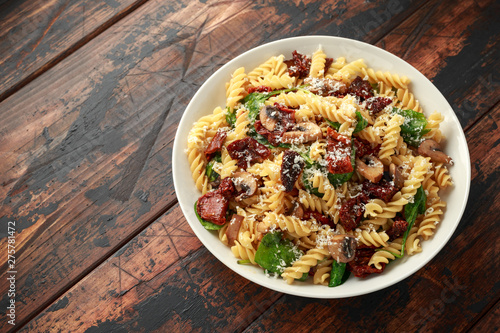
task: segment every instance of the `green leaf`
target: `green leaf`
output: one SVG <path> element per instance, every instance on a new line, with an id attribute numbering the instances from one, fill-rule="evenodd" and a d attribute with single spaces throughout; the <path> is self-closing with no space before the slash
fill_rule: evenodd
<path id="1" fill-rule="evenodd" d="M 353 134 L 357 133 L 363 130 L 368 125 L 368 121 L 362 116 L 362 114 L 358 111 L 355 112 L 358 122 L 353 132 Z"/>
<path id="2" fill-rule="evenodd" d="M 348 173 L 340 174 L 336 174 L 328 173 L 328 178 L 330 182 L 330 184 L 334 186 L 335 187 L 337 187 L 341 185 L 351 179 L 352 175 L 354 174 L 355 164 L 355 148 L 354 143 L 352 143 L 351 160 L 351 164 L 354 170 Z"/>
<path id="3" fill-rule="evenodd" d="M 206 170 L 206 174 L 208 178 L 209 181 L 212 182 L 216 181 L 220 176 L 217 172 L 213 170 L 213 165 L 217 162 L 221 163 L 221 152 L 216 152 L 209 162 L 207 163 Z"/>
<path id="4" fill-rule="evenodd" d="M 399 255 L 383 249 L 377 249 L 380 250 L 386 251 L 398 258 L 402 258 L 404 256 L 404 252 L 407 238 L 409 233 L 413 226 L 418 215 L 425 213 L 427 197 L 424 190 L 422 186 L 418 188 L 414 198 L 413 202 L 407 204 L 404 208 L 404 214 L 405 218 L 408 223 L 407 229 L 403 235 L 402 245 L 401 252 Z"/>
<path id="5" fill-rule="evenodd" d="M 233 128 L 235 127 L 236 119 L 236 112 L 234 109 L 232 113 L 231 110 L 228 106 L 226 109 L 226 120 L 229 125 Z"/>
<path id="6" fill-rule="evenodd" d="M 332 269 L 330 275 L 329 287 L 334 287 L 338 286 L 342 284 L 346 281 L 350 274 L 350 272 L 346 270 L 346 263 L 338 263 L 338 262 L 334 260 L 332 265 Z"/>
<path id="7" fill-rule="evenodd" d="M 291 241 L 287 239 L 282 239 L 282 231 L 275 231 L 266 234 L 262 239 L 255 255 L 255 262 L 270 272 L 282 274 L 286 267 L 291 266 L 293 262 L 297 260 L 303 253 L 295 247 Z"/>
<path id="8" fill-rule="evenodd" d="M 210 230 L 218 230 L 222 228 L 224 226 L 222 225 L 215 224 L 213 223 L 205 220 L 198 214 L 197 209 L 197 200 L 194 205 L 194 210 L 196 215 L 198 219 L 205 229 Z"/>
<path id="9" fill-rule="evenodd" d="M 302 181 L 306 190 L 310 193 L 315 195 L 321 198 L 325 195 L 324 194 L 319 192 L 319 190 L 317 187 L 313 187 L 313 185 L 309 180 L 310 176 L 312 176 L 314 172 L 313 170 L 317 169 L 321 170 L 322 168 L 319 163 L 315 162 L 311 163 L 306 163 L 306 165 L 304 168 L 302 175 Z"/>
<path id="10" fill-rule="evenodd" d="M 247 264 L 251 264 L 251 261 L 250 260 L 246 260 L 240 259 L 241 260 L 237 260 L 237 263 L 242 265 Z"/>
<path id="11" fill-rule="evenodd" d="M 379 84 L 377 83 L 370 83 L 370 86 L 371 84 L 373 90 L 376 91 L 377 95 L 378 94 L 380 93 Z"/>
<path id="12" fill-rule="evenodd" d="M 328 124 L 333 128 L 338 131 L 340 128 L 341 124 L 338 122 L 333 122 L 327 119 L 325 119 Z"/>
<path id="13" fill-rule="evenodd" d="M 430 131 L 430 129 L 424 129 L 427 125 L 427 120 L 424 114 L 411 110 L 405 110 L 397 108 L 393 108 L 392 113 L 398 114 L 404 117 L 405 121 L 401 127 L 401 135 L 406 143 L 412 146 L 417 147 L 419 146 L 422 140 L 422 137 Z"/>
<path id="14" fill-rule="evenodd" d="M 309 274 L 306 272 L 307 273 L 303 273 L 302 277 L 298 279 L 294 279 L 297 281 L 302 281 L 302 282 L 307 280 Z"/>

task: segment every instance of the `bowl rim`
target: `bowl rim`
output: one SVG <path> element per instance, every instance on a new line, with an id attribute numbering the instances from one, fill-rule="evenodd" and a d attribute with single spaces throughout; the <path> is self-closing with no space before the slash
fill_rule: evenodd
<path id="1" fill-rule="evenodd" d="M 342 37 L 321 35 L 307 35 L 280 39 L 257 46 L 242 53 L 226 63 L 214 72 L 210 76 L 198 89 L 187 106 L 177 127 L 172 152 L 172 174 L 176 196 L 180 207 L 188 223 L 195 234 L 205 247 L 222 263 L 241 276 L 259 285 L 275 291 L 301 297 L 331 299 L 364 295 L 384 289 L 397 283 L 412 275 L 426 265 L 443 249 L 455 232 L 463 216 L 469 196 L 471 176 L 470 156 L 465 134 L 455 112 L 446 99 L 430 80 L 414 67 L 404 60 L 381 48 L 361 41 Z M 335 288 L 330 288 L 320 285 L 311 285 L 299 282 L 289 286 L 284 280 L 276 283 L 275 279 L 267 278 L 261 268 L 262 274 L 254 274 L 253 269 L 237 264 L 236 259 L 232 254 L 230 248 L 222 244 L 216 236 L 217 241 L 228 249 L 225 254 L 221 254 L 215 246 L 207 238 L 214 234 L 202 228 L 197 219 L 193 219 L 194 214 L 192 204 L 187 204 L 186 199 L 182 194 L 186 186 L 195 187 L 191 177 L 187 186 L 179 176 L 183 163 L 188 165 L 185 151 L 186 147 L 181 145 L 187 140 L 187 133 L 179 130 L 193 123 L 193 119 L 189 119 L 190 111 L 195 108 L 194 104 L 207 93 L 205 87 L 222 76 L 230 73 L 224 80 L 228 81 L 231 73 L 238 67 L 242 67 L 241 60 L 259 51 L 270 49 L 275 49 L 274 55 L 282 54 L 279 47 L 291 43 L 298 45 L 303 41 L 307 41 L 308 44 L 324 45 L 328 40 L 328 43 L 342 43 L 353 44 L 357 47 L 373 50 L 386 56 L 390 60 L 401 63 L 417 80 L 426 89 L 434 90 L 443 100 L 448 109 L 445 113 L 449 123 L 459 128 L 458 133 L 452 132 L 459 141 L 458 149 L 462 152 L 461 159 L 466 179 L 460 179 L 461 185 L 465 186 L 462 191 L 461 201 L 454 204 L 459 206 L 459 211 L 449 229 L 441 231 L 438 227 L 436 233 L 441 232 L 441 240 L 432 251 L 423 251 L 425 256 L 421 258 L 420 263 L 391 279 L 377 279 L 377 286 L 358 292 L 354 289 L 350 292 L 335 293 Z M 309 286 L 321 291 L 311 295 Z M 268 59 L 264 56 L 257 61 L 257 65 Z M 175 156 L 184 156 L 185 163 L 181 161 Z M 401 266 L 408 260 L 408 256 L 398 260 L 404 261 Z M 373 278 L 369 277 L 360 282 L 369 281 Z M 434 237 L 424 242 L 426 244 L 434 239 Z M 406 71 L 399 74 L 410 75 Z M 382 277 L 385 272 L 375 277 Z M 363 54 L 358 58 L 366 58 Z M 443 220 L 450 214 L 446 214 Z M 430 115 L 426 111 L 426 116 Z M 186 136 L 183 140 L 182 135 Z"/>

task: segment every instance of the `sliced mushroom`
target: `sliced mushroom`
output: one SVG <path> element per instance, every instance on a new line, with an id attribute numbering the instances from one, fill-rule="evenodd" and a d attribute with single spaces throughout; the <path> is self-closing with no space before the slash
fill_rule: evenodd
<path id="1" fill-rule="evenodd" d="M 391 176 L 391 180 L 394 182 L 394 186 L 399 190 L 404 186 L 404 179 L 400 171 L 398 166 L 397 166 L 393 163 L 391 163 L 389 167 L 389 172 Z"/>
<path id="2" fill-rule="evenodd" d="M 246 172 L 236 172 L 233 176 L 233 182 L 238 193 L 241 193 L 234 200 L 240 201 L 254 195 L 257 190 L 257 182 L 255 178 L 250 173 Z"/>
<path id="3" fill-rule="evenodd" d="M 304 209 L 302 205 L 297 201 L 294 201 L 293 204 L 288 213 L 288 215 L 291 215 L 296 217 L 300 219 L 302 219 L 304 215 Z"/>
<path id="4" fill-rule="evenodd" d="M 244 218 L 243 216 L 235 214 L 233 214 L 230 221 L 225 233 L 227 237 L 229 246 L 233 246 L 235 245 L 235 241 L 237 238 L 240 227 L 242 222 L 243 222 Z"/>
<path id="5" fill-rule="evenodd" d="M 370 155 L 366 155 L 361 158 L 363 159 L 356 158 L 356 170 L 364 177 L 369 180 L 373 183 L 379 182 L 383 175 L 384 167 L 381 161 L 377 158 Z"/>
<path id="6" fill-rule="evenodd" d="M 318 139 L 322 139 L 323 135 L 320 127 L 312 122 L 301 122 L 296 125 L 291 131 L 283 133 L 281 140 L 282 143 L 296 144 L 309 142 L 314 141 Z"/>
<path id="7" fill-rule="evenodd" d="M 355 238 L 349 235 L 342 234 L 340 235 L 336 235 L 332 237 L 328 245 L 328 249 L 333 259 L 340 263 L 346 263 L 351 261 L 354 259 L 357 246 L 357 242 Z"/>
<path id="8" fill-rule="evenodd" d="M 270 131 L 274 131 L 279 119 L 278 116 L 279 111 L 277 107 L 269 105 L 265 106 L 260 109 L 259 118 L 262 124 L 266 129 Z"/>
<path id="9" fill-rule="evenodd" d="M 418 148 L 418 153 L 423 156 L 430 157 L 432 161 L 439 163 L 453 164 L 453 162 L 451 158 L 442 151 L 439 145 L 435 140 L 427 139 L 422 142 Z"/>

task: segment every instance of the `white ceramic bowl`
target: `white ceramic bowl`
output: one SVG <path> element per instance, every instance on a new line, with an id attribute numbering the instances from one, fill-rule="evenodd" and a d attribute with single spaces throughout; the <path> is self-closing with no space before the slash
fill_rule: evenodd
<path id="1" fill-rule="evenodd" d="M 465 136 L 452 108 L 435 86 L 423 75 L 408 63 L 384 50 L 362 42 L 339 37 L 321 36 L 304 36 L 275 41 L 252 49 L 240 55 L 222 67 L 205 82 L 194 96 L 185 111 L 177 130 L 173 152 L 173 176 L 177 197 L 182 210 L 192 229 L 209 251 L 228 267 L 243 277 L 260 285 L 276 291 L 298 296 L 318 298 L 341 298 L 367 294 L 390 286 L 413 274 L 427 263 L 443 248 L 454 232 L 461 218 L 467 202 L 470 183 L 470 159 Z M 418 99 L 427 117 L 436 110 L 442 113 L 445 119 L 441 126 L 442 131 L 447 138 L 445 152 L 454 159 L 455 165 L 450 168 L 450 173 L 455 181 L 455 185 L 442 196 L 447 202 L 447 208 L 443 219 L 432 238 L 422 243 L 423 252 L 397 260 L 388 265 L 382 274 L 374 274 L 364 279 L 357 278 L 352 275 L 343 285 L 333 288 L 312 284 L 312 282 L 296 282 L 289 286 L 283 279 L 266 277 L 262 268 L 249 265 L 239 265 L 228 247 L 220 242 L 216 233 L 205 230 L 196 218 L 193 207 L 194 203 L 201 194 L 196 190 L 191 174 L 185 150 L 187 146 L 187 135 L 194 122 L 202 116 L 211 113 L 216 106 L 225 107 L 225 83 L 229 81 L 233 71 L 242 66 L 248 72 L 274 55 L 284 54 L 286 59 L 291 58 L 292 51 L 296 50 L 300 53 L 311 55 L 321 45 L 327 56 L 335 58 L 343 56 L 350 62 L 363 57 L 368 67 L 375 69 L 407 76 L 411 81 L 411 90 Z"/>

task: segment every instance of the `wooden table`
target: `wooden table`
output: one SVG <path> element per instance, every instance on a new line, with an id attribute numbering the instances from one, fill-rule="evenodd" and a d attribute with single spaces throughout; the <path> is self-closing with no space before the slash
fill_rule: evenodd
<path id="1" fill-rule="evenodd" d="M 499 130 L 500 110 L 499 3 L 491 0 L 441 1 L 284 1 L 46 0 L 0 1 L 0 164 L 1 236 L 0 331 L 17 330 L 38 332 L 217 331 L 354 331 L 367 332 L 460 331 L 491 332 L 498 330 L 500 310 L 499 253 Z M 313 34 L 342 36 L 362 40 L 385 49 L 406 60 L 434 82 L 453 107 L 465 131 L 471 155 L 473 179 L 467 209 L 451 241 L 429 264 L 395 286 L 364 296 L 333 300 L 308 299 L 281 294 L 251 283 L 229 270 L 205 249 L 189 227 L 177 203 L 171 172 L 171 153 L 176 128 L 185 108 L 201 84 L 223 64 L 245 51 L 263 43 L 287 37 Z M 8 221 L 15 221 L 15 326 L 9 325 L 8 240 Z"/>

